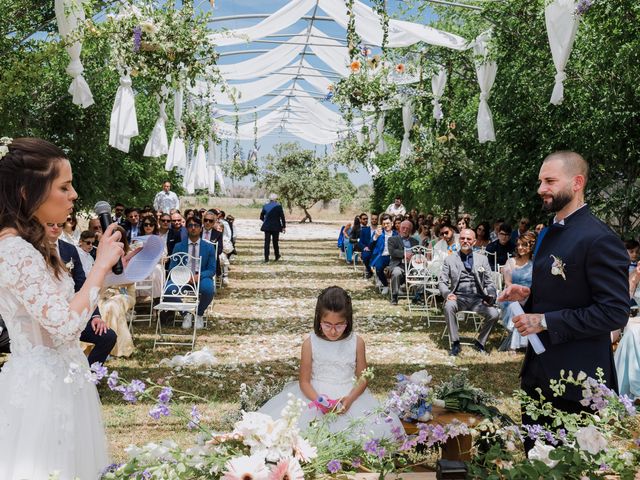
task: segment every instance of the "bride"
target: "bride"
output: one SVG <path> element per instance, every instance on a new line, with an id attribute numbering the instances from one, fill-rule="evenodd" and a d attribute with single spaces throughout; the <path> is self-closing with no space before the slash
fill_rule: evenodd
<path id="1" fill-rule="evenodd" d="M 0 480 L 46 480 L 52 472 L 58 471 L 60 480 L 79 478 L 83 480 L 97 479 L 109 462 L 97 388 L 84 377 L 88 370 L 87 361 L 79 346 L 79 337 L 96 305 L 98 291 L 111 267 L 124 253 L 114 224 L 105 231 L 98 248 L 96 261 L 82 289 L 74 295 L 74 285 L 67 269 L 45 237 L 45 224 L 64 223 L 71 213 L 77 195 L 72 185 L 71 165 L 61 150 L 46 141 L 33 138 L 10 139 L 0 139 L 0 314 L 5 321 L 11 338 L 11 356 L 0 372 Z"/>

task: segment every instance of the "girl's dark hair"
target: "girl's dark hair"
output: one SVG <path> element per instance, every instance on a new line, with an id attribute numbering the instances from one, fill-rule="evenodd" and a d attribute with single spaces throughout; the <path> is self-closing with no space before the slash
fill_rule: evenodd
<path id="1" fill-rule="evenodd" d="M 36 211 L 46 200 L 51 190 L 54 180 L 58 177 L 61 163 L 67 157 L 63 151 L 49 142 L 36 138 L 15 138 L 8 146 L 9 151 L 0 161 L 0 229 L 11 228 L 15 229 L 20 237 L 28 242 L 43 255 L 46 263 L 58 278 L 65 268 L 58 256 L 55 247 L 51 246 L 45 235 L 45 229 L 35 215 Z"/>
<path id="2" fill-rule="evenodd" d="M 129 242 L 127 238 L 127 233 L 123 227 L 119 225 L 115 227 L 114 232 L 120 232 L 121 236 L 119 241 L 123 243 L 123 249 L 125 254 L 129 253 L 130 251 L 130 246 Z"/>
<path id="3" fill-rule="evenodd" d="M 346 338 L 351 334 L 353 326 L 353 313 L 351 297 L 345 290 L 337 286 L 333 286 L 327 288 L 321 292 L 318 298 L 316 306 L 314 322 L 314 331 L 316 335 L 322 338 L 326 338 L 321 327 L 321 320 L 324 314 L 328 311 L 343 314 L 346 320 L 346 327 L 340 339 Z"/>
<path id="4" fill-rule="evenodd" d="M 144 217 L 141 221 L 142 227 L 142 233 L 144 233 L 144 224 L 147 223 L 151 224 L 153 228 L 153 230 L 152 234 L 157 235 L 158 233 L 158 224 L 156 218 L 152 215 Z"/>

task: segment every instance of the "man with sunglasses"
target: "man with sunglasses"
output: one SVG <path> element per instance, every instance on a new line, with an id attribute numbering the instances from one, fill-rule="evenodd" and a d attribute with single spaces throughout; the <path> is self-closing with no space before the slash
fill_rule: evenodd
<path id="1" fill-rule="evenodd" d="M 125 207 L 122 203 L 116 203 L 114 209 L 114 215 L 112 218 L 112 222 L 116 223 L 119 225 L 124 225 L 125 221 L 126 220 L 124 215 Z"/>
<path id="2" fill-rule="evenodd" d="M 188 265 L 192 270 L 194 278 L 193 282 L 199 282 L 199 302 L 195 322 L 195 329 L 203 328 L 204 324 L 203 317 L 204 313 L 212 301 L 215 293 L 214 277 L 216 272 L 216 264 L 217 262 L 215 248 L 210 242 L 202 240 L 201 236 L 202 232 L 202 221 L 199 217 L 195 216 L 188 220 L 187 226 L 188 234 L 187 240 L 176 244 L 173 253 L 186 253 L 190 255 L 192 259 Z M 184 314 L 182 328 L 191 330 L 193 319 L 191 313 Z M 172 258 L 170 263 L 169 270 L 177 266 L 177 258 Z M 167 291 L 171 291 L 173 286 L 170 282 L 167 286 Z M 200 259 L 200 267 L 194 259 Z"/>
<path id="3" fill-rule="evenodd" d="M 123 226 L 127 235 L 127 239 L 130 243 L 138 237 L 143 235 L 142 228 L 140 224 L 140 210 L 136 207 L 125 210 L 125 214 L 127 219 Z"/>
<path id="4" fill-rule="evenodd" d="M 372 236 L 372 228 L 368 224 L 368 217 L 366 213 L 361 213 L 359 217 L 361 226 L 360 230 L 359 245 L 361 252 L 361 256 L 364 266 L 365 264 L 366 277 L 367 279 L 372 277 L 373 273 L 370 266 L 370 262 L 372 253 L 370 247 Z"/>
<path id="5" fill-rule="evenodd" d="M 158 223 L 158 235 L 165 244 L 166 245 L 167 255 L 171 255 L 173 252 L 176 243 L 179 243 L 180 239 L 176 236 L 174 232 L 171 228 L 171 217 L 168 213 L 164 213 L 160 215 Z"/>
<path id="6" fill-rule="evenodd" d="M 87 276 L 93 265 L 95 260 L 91 254 L 94 249 L 94 246 L 96 239 L 94 234 L 88 230 L 86 230 L 81 233 L 78 248 L 78 254 L 80 258 L 84 272 Z"/>
<path id="7" fill-rule="evenodd" d="M 184 220 L 182 216 L 179 212 L 175 212 L 171 214 L 171 229 L 176 237 L 179 239 L 178 242 L 184 241 L 187 239 L 188 235 L 187 229 L 184 225 Z"/>
<path id="8" fill-rule="evenodd" d="M 382 288 L 382 295 L 388 294 L 388 281 L 384 269 L 388 266 L 390 261 L 389 250 L 389 239 L 393 236 L 397 236 L 398 232 L 393 229 L 393 224 L 390 215 L 384 213 L 381 218 L 381 224 L 373 234 L 372 249 L 372 255 L 370 264 L 376 271 L 377 277 Z"/>

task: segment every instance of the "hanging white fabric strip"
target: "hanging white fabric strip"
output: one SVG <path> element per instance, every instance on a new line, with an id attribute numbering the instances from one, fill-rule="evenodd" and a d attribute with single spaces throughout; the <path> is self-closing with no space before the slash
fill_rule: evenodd
<path id="1" fill-rule="evenodd" d="M 437 73 L 433 74 L 431 80 L 432 86 L 432 90 L 433 98 L 432 103 L 434 107 L 433 112 L 433 117 L 438 121 L 442 120 L 444 116 L 442 110 L 440 100 L 443 96 L 446 85 L 447 80 L 447 76 L 446 69 L 442 66 L 440 66 Z"/>
<path id="2" fill-rule="evenodd" d="M 376 150 L 377 154 L 385 154 L 388 150 L 384 137 L 385 117 L 385 113 L 381 113 L 378 119 L 376 124 L 377 140 L 377 145 Z"/>
<path id="3" fill-rule="evenodd" d="M 120 85 L 117 91 L 110 120 L 109 145 L 126 153 L 129 153 L 130 142 L 131 138 L 139 135 L 136 115 L 134 94 L 132 88 L 132 82 L 128 73 L 124 73 L 120 78 Z"/>
<path id="4" fill-rule="evenodd" d="M 165 170 L 169 171 L 175 168 L 186 168 L 187 159 L 186 158 L 186 146 L 180 135 L 180 130 L 182 127 L 183 93 L 183 89 L 179 89 L 174 94 L 174 130 L 165 165 Z"/>
<path id="5" fill-rule="evenodd" d="M 550 102 L 555 105 L 562 104 L 564 97 L 564 85 L 563 83 L 566 78 L 565 68 L 572 50 L 579 24 L 579 15 L 576 15 L 576 5 L 574 0 L 555 0 L 546 6 L 545 11 L 545 17 L 547 32 L 553 60 L 556 70 L 555 83 Z"/>
<path id="6" fill-rule="evenodd" d="M 475 56 L 483 58 L 480 60 L 476 60 L 476 73 L 481 92 L 477 118 L 478 136 L 480 143 L 484 143 L 488 141 L 495 141 L 495 135 L 492 114 L 488 104 L 488 99 L 495 80 L 497 69 L 497 65 L 495 61 L 488 59 L 488 43 L 491 37 L 491 32 L 489 31 L 480 35 L 476 40 L 473 47 Z"/>
<path id="7" fill-rule="evenodd" d="M 76 41 L 68 45 L 65 48 L 70 57 L 70 62 L 66 70 L 67 74 L 73 78 L 68 91 L 73 97 L 73 103 L 82 107 L 86 108 L 94 104 L 94 100 L 90 88 L 82 74 L 84 70 L 82 63 L 80 59 L 82 44 L 80 41 Z M 77 29 L 79 24 L 85 23 L 85 13 L 83 7 L 83 0 L 55 0 L 55 12 L 60 35 L 63 39 Z"/>
<path id="8" fill-rule="evenodd" d="M 409 157 L 412 153 L 412 149 L 413 147 L 410 141 L 410 133 L 414 123 L 413 112 L 412 100 L 408 98 L 402 108 L 402 117 L 403 121 L 404 133 L 400 151 L 400 158 L 405 158 Z"/>
<path id="9" fill-rule="evenodd" d="M 162 90 L 162 96 L 160 96 L 158 100 L 159 106 L 159 115 L 145 148 L 143 156 L 156 158 L 168 153 L 169 149 L 166 128 L 166 122 L 168 118 L 166 111 L 166 95 L 169 91 L 163 85 Z"/>

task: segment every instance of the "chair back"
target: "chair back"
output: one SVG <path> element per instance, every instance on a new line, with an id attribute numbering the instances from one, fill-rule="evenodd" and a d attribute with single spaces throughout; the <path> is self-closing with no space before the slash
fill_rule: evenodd
<path id="1" fill-rule="evenodd" d="M 405 273 L 407 280 L 423 280 L 428 273 L 428 265 L 430 254 L 430 249 L 422 246 L 413 246 L 410 251 L 412 254 L 410 259 L 404 258 Z"/>
<path id="2" fill-rule="evenodd" d="M 171 254 L 168 258 L 170 262 L 176 264 L 170 269 L 166 278 L 161 296 L 161 302 L 170 301 L 179 301 L 196 304 L 198 300 L 199 285 L 200 279 L 195 277 L 191 267 L 195 261 L 196 270 L 200 273 L 201 263 L 201 258 L 194 257 L 187 253 L 181 252 Z"/>

